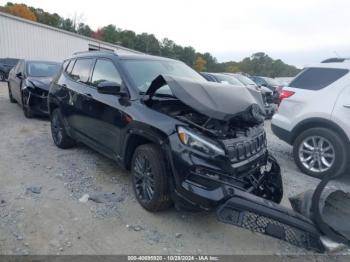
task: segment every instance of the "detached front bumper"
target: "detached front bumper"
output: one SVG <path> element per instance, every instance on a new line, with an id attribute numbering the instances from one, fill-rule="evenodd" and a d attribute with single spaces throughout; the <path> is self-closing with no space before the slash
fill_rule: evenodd
<path id="1" fill-rule="evenodd" d="M 217 216 L 219 221 L 241 227 L 258 233 L 265 234 L 270 236 L 287 242 L 293 245 L 317 252 L 324 252 L 325 250 L 320 238 L 320 234 L 311 220 L 291 210 L 270 201 L 260 198 L 248 193 L 236 190 L 231 198 L 217 209 Z"/>

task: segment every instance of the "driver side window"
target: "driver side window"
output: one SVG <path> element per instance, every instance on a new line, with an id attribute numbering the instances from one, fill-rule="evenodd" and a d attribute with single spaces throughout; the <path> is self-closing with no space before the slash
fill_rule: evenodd
<path id="1" fill-rule="evenodd" d="M 113 82 L 118 84 L 121 85 L 122 81 L 120 75 L 112 61 L 104 59 L 98 59 L 96 62 L 94 70 L 92 76 L 91 83 L 95 86 L 102 82 L 108 81 L 109 82 Z"/>

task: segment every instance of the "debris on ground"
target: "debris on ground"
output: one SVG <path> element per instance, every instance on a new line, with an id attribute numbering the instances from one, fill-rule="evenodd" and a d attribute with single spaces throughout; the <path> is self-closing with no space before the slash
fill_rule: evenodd
<path id="1" fill-rule="evenodd" d="M 126 226 L 129 230 L 133 230 L 137 232 L 140 231 L 144 230 L 145 229 L 141 226 L 137 225 L 126 225 Z"/>
<path id="2" fill-rule="evenodd" d="M 182 236 L 182 234 L 180 233 L 176 233 L 175 236 L 177 238 L 181 238 Z"/>
<path id="3" fill-rule="evenodd" d="M 79 202 L 85 203 L 88 202 L 89 198 L 89 195 L 88 194 L 84 194 L 79 200 Z"/>
<path id="4" fill-rule="evenodd" d="M 116 202 L 120 202 L 124 200 L 124 198 L 116 195 L 114 192 L 106 192 L 108 193 L 102 192 L 96 192 L 98 193 L 94 193 L 89 196 L 89 200 L 90 200 L 97 203 L 101 203 Z"/>
<path id="5" fill-rule="evenodd" d="M 40 194 L 42 189 L 42 187 L 40 186 L 30 186 L 32 187 L 27 187 L 26 190 L 27 195 L 29 192 L 36 194 Z"/>

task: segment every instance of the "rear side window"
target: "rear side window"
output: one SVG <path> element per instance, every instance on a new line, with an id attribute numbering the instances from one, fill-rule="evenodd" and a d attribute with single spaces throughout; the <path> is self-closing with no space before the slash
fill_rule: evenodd
<path id="1" fill-rule="evenodd" d="M 289 85 L 291 87 L 303 89 L 314 90 L 318 90 L 322 89 L 336 81 L 345 75 L 350 71 L 346 69 L 324 68 L 307 68 L 302 71 Z"/>
<path id="2" fill-rule="evenodd" d="M 91 70 L 94 63 L 94 59 L 77 59 L 74 66 L 72 71 L 70 75 L 74 81 L 85 83 L 87 84 L 88 83 Z"/>

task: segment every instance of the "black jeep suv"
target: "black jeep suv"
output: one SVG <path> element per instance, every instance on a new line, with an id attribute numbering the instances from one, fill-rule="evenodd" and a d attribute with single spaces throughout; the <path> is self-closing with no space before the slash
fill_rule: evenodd
<path id="1" fill-rule="evenodd" d="M 64 62 L 60 72 L 51 85 L 48 99 L 53 140 L 59 148 L 69 148 L 79 141 L 84 143 L 101 153 L 115 160 L 122 166 L 131 170 L 133 184 L 137 200 L 146 210 L 155 211 L 167 208 L 174 202 L 180 208 L 210 210 L 225 202 L 237 189 L 279 203 L 282 196 L 282 186 L 279 166 L 268 153 L 265 133 L 263 125 L 264 116 L 261 95 L 238 85 L 236 91 L 232 92 L 232 86 L 208 82 L 199 74 L 183 63 L 178 61 L 155 56 L 126 54 L 118 55 L 114 53 L 97 51 L 78 53 Z"/>

